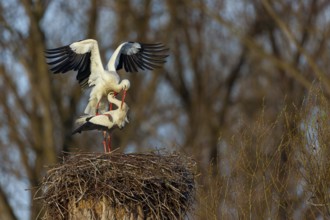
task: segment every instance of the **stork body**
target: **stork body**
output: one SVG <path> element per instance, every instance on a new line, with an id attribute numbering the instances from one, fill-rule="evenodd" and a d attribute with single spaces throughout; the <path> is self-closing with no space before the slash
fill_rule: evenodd
<path id="1" fill-rule="evenodd" d="M 128 105 L 124 102 L 121 106 L 121 101 L 115 98 L 113 93 L 108 94 L 108 101 L 112 103 L 117 106 L 117 109 L 108 111 L 98 115 L 89 115 L 81 117 L 80 118 L 76 120 L 76 123 L 81 125 L 78 128 L 73 131 L 73 134 L 80 133 L 83 131 L 92 130 L 100 130 L 110 132 L 115 128 L 117 128 L 122 129 L 125 125 L 125 124 L 129 122 L 127 117 L 127 113 L 129 109 Z"/>
<path id="2" fill-rule="evenodd" d="M 117 109 L 108 111 L 98 115 L 92 115 L 84 116 L 76 120 L 76 124 L 81 125 L 73 131 L 73 134 L 80 133 L 83 131 L 96 130 L 102 130 L 104 133 L 104 141 L 103 139 L 104 151 L 106 152 L 111 150 L 111 141 L 110 136 L 112 131 L 117 128 L 122 129 L 128 121 L 127 114 L 129 108 L 125 102 L 122 102 L 115 98 L 114 93 L 111 92 L 108 96 L 108 101 L 113 104 L 117 106 Z"/>
<path id="3" fill-rule="evenodd" d="M 130 86 L 129 80 L 122 80 L 121 82 L 117 71 L 124 68 L 126 72 L 137 72 L 139 69 L 144 70 L 151 70 L 158 67 L 162 64 L 166 62 L 165 59 L 168 55 L 163 53 L 168 50 L 161 44 L 145 44 L 134 42 L 126 42 L 121 44 L 115 51 L 111 57 L 107 65 L 107 70 L 104 69 L 102 64 L 97 41 L 92 39 L 79 41 L 59 48 L 45 50 L 47 59 L 56 59 L 47 63 L 52 66 L 51 70 L 54 74 L 67 72 L 71 70 L 78 71 L 76 78 L 83 89 L 87 86 L 93 87 L 90 94 L 89 102 L 84 112 L 87 114 L 93 115 L 98 113 L 98 106 L 101 99 L 107 95 L 110 91 L 119 92 L 128 90 Z"/>

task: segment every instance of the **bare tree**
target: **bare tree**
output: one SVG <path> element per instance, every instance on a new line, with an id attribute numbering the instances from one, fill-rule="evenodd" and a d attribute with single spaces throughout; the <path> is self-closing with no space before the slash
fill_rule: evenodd
<path id="1" fill-rule="evenodd" d="M 1 161 L 0 172 L 28 182 L 28 187 L 37 186 L 45 171 L 45 166 L 56 163 L 62 150 L 67 151 L 83 149 L 102 150 L 97 132 L 73 137 L 71 133 L 75 118 L 80 114 L 87 100 L 88 91 L 81 91 L 75 80 L 74 74 L 50 75 L 43 52 L 46 48 L 60 46 L 85 38 L 95 38 L 100 45 L 103 62 L 121 41 L 164 42 L 170 49 L 170 55 L 164 68 L 156 71 L 130 74 L 121 73 L 122 78 L 128 78 L 133 86 L 128 92 L 127 101 L 130 107 L 130 123 L 124 129 L 113 133 L 114 146 L 120 147 L 121 151 L 146 149 L 166 146 L 170 149 L 179 149 L 196 157 L 202 174 L 200 181 L 205 186 L 201 191 L 197 211 L 203 220 L 211 215 L 215 217 L 267 218 L 274 216 L 280 219 L 293 218 L 294 212 L 298 210 L 311 216 L 328 216 L 325 209 L 315 211 L 315 206 L 305 206 L 308 195 L 298 195 L 297 190 L 306 179 L 299 176 L 299 171 L 309 169 L 299 162 L 296 156 L 302 152 L 296 139 L 301 137 L 303 117 L 297 119 L 297 112 L 305 107 L 304 101 L 313 85 L 319 85 L 326 100 L 330 93 L 328 44 L 330 34 L 327 16 L 329 5 L 328 0 L 281 1 L 180 1 L 168 0 L 118 1 L 86 0 L 83 4 L 79 1 L 37 1 L 17 0 L 11 3 L 0 1 L 0 48 L 0 90 L 0 114 L 0 137 Z M 17 218 L 10 201 L 7 187 L 0 181 L 0 212 L 12 219 Z M 31 196 L 31 219 L 35 219 L 40 209 Z M 202 205 L 203 201 L 215 200 L 209 208 Z M 211 162 L 211 176 L 206 174 Z"/>
<path id="2" fill-rule="evenodd" d="M 70 91 L 66 90 L 68 98 L 63 101 L 62 92 L 64 87 L 69 85 L 62 85 L 53 81 L 49 73 L 44 54 L 46 47 L 46 35 L 45 31 L 40 24 L 50 6 L 50 2 L 46 1 L 21 1 L 14 3 L 1 3 L 1 22 L 4 27 L 1 34 L 6 37 L 1 40 L 2 53 L 1 74 L 1 89 L 7 93 L 1 93 L 1 107 L 2 113 L 6 116 L 2 122 L 2 127 L 7 138 L 3 139 L 1 145 L 4 158 L 10 158 L 6 160 L 9 163 L 17 164 L 16 168 L 20 178 L 26 178 L 29 184 L 26 188 L 31 188 L 30 205 L 31 203 L 31 219 L 36 219 L 41 209 L 41 207 L 35 201 L 33 197 L 37 195 L 35 189 L 44 173 L 46 165 L 50 165 L 55 163 L 61 150 L 68 150 L 68 145 L 72 143 L 71 132 L 74 116 L 77 111 L 77 104 L 80 99 L 80 92 L 78 87 L 73 87 Z M 19 18 L 27 24 L 27 28 L 24 32 L 20 30 L 20 25 L 15 19 L 16 6 L 18 9 Z M 18 157 L 12 158 L 8 156 L 13 153 L 17 153 Z M 7 206 L 9 213 L 13 213 L 12 207 Z M 95 32 L 95 28 L 91 28 L 88 34 Z M 12 147 L 6 150 L 5 145 L 9 145 Z M 90 27 L 96 26 L 91 22 Z M 21 89 L 22 85 L 26 88 Z"/>

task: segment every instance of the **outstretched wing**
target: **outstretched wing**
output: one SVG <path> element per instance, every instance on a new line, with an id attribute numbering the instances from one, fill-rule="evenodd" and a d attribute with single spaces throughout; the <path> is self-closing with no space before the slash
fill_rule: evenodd
<path id="1" fill-rule="evenodd" d="M 111 71 L 119 70 L 124 68 L 126 72 L 138 72 L 139 69 L 144 70 L 152 70 L 160 67 L 166 62 L 165 58 L 169 55 L 165 53 L 169 50 L 161 43 L 149 44 L 134 42 L 125 42 L 120 45 L 116 50 L 110 59 L 108 65 L 108 69 Z"/>
<path id="2" fill-rule="evenodd" d="M 91 84 L 89 79 L 91 75 L 96 75 L 103 71 L 101 70 L 96 70 L 95 67 L 102 67 L 97 42 L 92 39 L 89 39 L 81 41 L 75 42 L 69 45 L 63 46 L 58 48 L 50 49 L 45 50 L 45 57 L 51 61 L 47 62 L 50 66 L 52 66 L 50 70 L 55 74 L 60 73 L 65 73 L 71 70 L 78 71 L 76 78 L 82 88 L 86 87 L 88 82 Z"/>

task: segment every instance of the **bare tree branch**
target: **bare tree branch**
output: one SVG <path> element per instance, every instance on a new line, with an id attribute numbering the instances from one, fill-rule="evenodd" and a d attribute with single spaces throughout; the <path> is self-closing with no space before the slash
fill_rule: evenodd
<path id="1" fill-rule="evenodd" d="M 330 80 L 326 75 L 318 66 L 316 63 L 303 47 L 300 45 L 298 41 L 291 32 L 287 26 L 274 11 L 271 6 L 269 2 L 266 0 L 262 0 L 263 5 L 267 11 L 272 17 L 280 28 L 282 30 L 289 40 L 291 42 L 295 45 L 298 50 L 299 51 L 303 54 L 313 71 L 317 76 L 321 82 L 325 84 L 325 90 L 326 88 L 328 94 L 330 94 Z"/>

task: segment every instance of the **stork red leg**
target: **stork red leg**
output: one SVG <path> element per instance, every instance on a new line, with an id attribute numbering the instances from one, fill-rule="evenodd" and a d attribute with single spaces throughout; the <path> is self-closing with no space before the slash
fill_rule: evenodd
<path id="1" fill-rule="evenodd" d="M 106 154 L 107 150 L 106 137 L 106 135 L 107 133 L 104 131 L 103 134 L 103 138 L 104 136 L 103 143 L 104 151 Z"/>
<path id="2" fill-rule="evenodd" d="M 121 106 L 121 110 L 123 105 L 123 104 L 125 101 L 127 90 L 124 90 L 122 98 Z"/>
<path id="3" fill-rule="evenodd" d="M 107 139 L 108 139 L 108 143 L 107 148 L 108 146 L 108 152 L 111 152 L 111 137 L 109 133 Z"/>
<path id="4" fill-rule="evenodd" d="M 96 115 L 99 115 L 99 107 L 100 101 L 98 101 L 96 108 Z"/>

